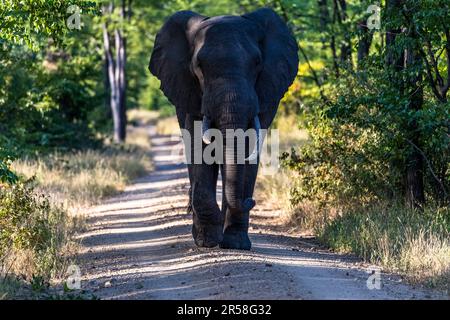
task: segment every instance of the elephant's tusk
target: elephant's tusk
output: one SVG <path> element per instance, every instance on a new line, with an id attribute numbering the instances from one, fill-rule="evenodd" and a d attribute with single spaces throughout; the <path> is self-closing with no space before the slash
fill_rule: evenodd
<path id="1" fill-rule="evenodd" d="M 203 117 L 202 126 L 202 138 L 204 143 L 206 144 L 210 144 L 211 142 L 211 136 L 209 132 L 208 131 L 210 127 L 210 120 L 205 116 Z"/>
<path id="2" fill-rule="evenodd" d="M 255 145 L 252 152 L 249 156 L 249 157 L 244 160 L 248 161 L 252 161 L 255 160 L 258 156 L 260 152 L 262 144 L 264 138 L 261 138 L 260 135 L 261 128 L 260 121 L 258 116 L 255 116 L 254 121 L 254 128 L 256 132 L 256 140 Z"/>

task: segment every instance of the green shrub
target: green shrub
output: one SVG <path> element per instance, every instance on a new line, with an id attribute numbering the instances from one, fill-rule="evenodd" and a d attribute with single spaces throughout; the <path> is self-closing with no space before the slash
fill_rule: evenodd
<path id="1" fill-rule="evenodd" d="M 4 137 L 0 135 L 0 183 L 4 183 L 11 184 L 17 182 L 18 178 L 16 174 L 10 169 L 11 162 L 15 157 L 11 150 L 10 141 Z"/>
<path id="2" fill-rule="evenodd" d="M 62 249 L 65 245 L 68 238 L 69 220 L 64 211 L 51 205 L 47 197 L 35 193 L 32 181 L 18 183 L 12 186 L 0 188 L 0 274 L 4 276 L 10 273 L 21 276 L 27 280 L 38 279 L 42 281 L 48 281 L 52 276 L 57 276 L 63 265 Z"/>
<path id="3" fill-rule="evenodd" d="M 12 184 L 16 182 L 18 178 L 17 177 L 15 173 L 10 170 L 10 164 L 9 160 L 4 160 L 0 159 L 0 181 L 1 183 L 5 183 Z"/>

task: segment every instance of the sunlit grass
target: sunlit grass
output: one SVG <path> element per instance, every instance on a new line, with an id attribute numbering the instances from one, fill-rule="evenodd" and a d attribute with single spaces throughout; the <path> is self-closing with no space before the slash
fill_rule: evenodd
<path id="1" fill-rule="evenodd" d="M 158 134 L 163 135 L 179 135 L 181 134 L 178 121 L 177 120 L 176 116 L 171 116 L 173 117 L 169 117 L 158 120 L 156 127 L 156 130 Z"/>
<path id="2" fill-rule="evenodd" d="M 132 109 L 127 111 L 127 118 L 129 123 L 133 125 L 147 125 L 154 124 L 157 120 L 160 114 L 156 111 L 152 111 L 143 109 Z"/>
<path id="3" fill-rule="evenodd" d="M 291 219 L 294 210 L 290 204 L 290 196 L 289 192 L 292 181 L 294 181 L 294 172 L 281 168 L 274 174 L 265 174 L 264 168 L 261 168 L 258 175 L 255 194 L 256 198 L 261 200 L 267 205 L 276 210 L 280 211 L 280 217 L 285 223 L 289 223 Z M 277 116 L 275 119 L 271 129 L 277 129 L 279 136 L 279 149 L 280 155 L 284 152 L 290 152 L 292 148 L 296 149 L 307 143 L 309 138 L 306 130 L 299 127 L 298 119 L 296 115 L 291 115 L 287 116 Z M 271 134 L 265 142 L 269 145 L 271 144 Z"/>
<path id="4" fill-rule="evenodd" d="M 303 128 L 300 128 L 298 118 L 296 115 L 289 115 L 287 116 L 277 116 L 271 128 L 278 129 L 279 135 L 279 149 L 280 153 L 285 152 L 285 151 L 290 152 L 292 147 L 295 149 L 300 147 L 305 144 L 309 140 L 309 136 L 307 130 Z"/>
<path id="5" fill-rule="evenodd" d="M 319 233 L 320 239 L 332 248 L 340 252 L 354 252 L 368 261 L 379 264 L 387 270 L 402 273 L 411 281 L 425 283 L 450 289 L 450 209 L 426 208 L 423 212 L 406 208 L 402 205 L 394 205 L 380 204 L 369 208 L 351 209 L 329 221 Z"/>
<path id="6" fill-rule="evenodd" d="M 128 138 L 129 144 L 124 146 L 116 146 L 112 145 L 100 150 L 93 150 L 79 151 L 71 154 L 53 153 L 46 156 L 35 158 L 26 158 L 18 160 L 13 163 L 13 169 L 20 175 L 26 178 L 35 177 L 38 186 L 38 190 L 50 196 L 53 202 L 60 203 L 71 210 L 76 210 L 97 203 L 102 199 L 122 191 L 127 183 L 151 170 L 151 162 L 148 153 L 149 147 L 148 132 L 143 128 L 130 128 Z"/>

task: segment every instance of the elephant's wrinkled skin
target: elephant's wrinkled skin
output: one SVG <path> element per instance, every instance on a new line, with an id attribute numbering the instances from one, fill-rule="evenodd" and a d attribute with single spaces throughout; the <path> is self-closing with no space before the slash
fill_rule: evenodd
<path id="1" fill-rule="evenodd" d="M 276 113 L 279 102 L 296 76 L 298 65 L 297 44 L 285 24 L 273 10 L 264 8 L 242 16 L 222 16 L 209 18 L 190 11 L 177 12 L 168 19 L 157 35 L 149 67 L 150 71 L 161 80 L 161 90 L 175 106 L 180 127 L 189 131 L 194 138 L 194 121 L 201 121 L 209 128 L 216 128 L 223 132 L 227 129 L 241 129 L 256 128 L 256 124 L 263 129 L 268 129 Z M 193 223 L 192 232 L 196 245 L 203 247 L 212 247 L 219 244 L 222 248 L 251 249 L 251 243 L 248 236 L 249 212 L 255 204 L 252 199 L 258 167 L 257 163 L 233 164 L 225 162 L 224 164 L 188 164 L 190 184 L 190 207 L 193 212 Z M 221 210 L 216 202 L 216 184 L 220 168 L 223 179 L 224 194 Z"/>

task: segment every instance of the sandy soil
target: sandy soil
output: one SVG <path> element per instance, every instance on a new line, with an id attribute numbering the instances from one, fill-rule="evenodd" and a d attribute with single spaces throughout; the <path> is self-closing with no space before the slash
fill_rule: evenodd
<path id="1" fill-rule="evenodd" d="M 312 240 L 288 233 L 276 223 L 276 214 L 260 203 L 252 211 L 250 237 L 254 246 L 251 251 L 222 250 L 218 248 L 202 249 L 195 247 L 191 235 L 191 216 L 186 213 L 188 182 L 186 169 L 178 152 L 180 144 L 169 137 L 156 135 L 153 128 L 149 128 L 152 139 L 152 151 L 155 167 L 154 172 L 130 185 L 122 194 L 90 209 L 88 213 L 88 230 L 79 236 L 83 240 L 80 261 L 82 268 L 82 289 L 102 299 L 419 299 L 442 298 L 439 293 L 405 285 L 400 277 L 381 273 L 380 278 L 381 288 L 370 290 L 366 284 L 372 269 L 353 256 L 336 254 L 321 248 Z"/>

